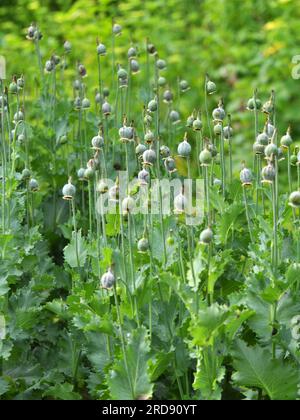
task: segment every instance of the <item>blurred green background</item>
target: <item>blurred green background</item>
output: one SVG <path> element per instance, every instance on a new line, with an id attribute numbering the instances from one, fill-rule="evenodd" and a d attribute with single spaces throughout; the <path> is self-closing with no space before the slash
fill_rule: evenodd
<path id="1" fill-rule="evenodd" d="M 241 145 L 252 133 L 250 126 L 253 122 L 253 115 L 242 111 L 255 86 L 259 89 L 259 98 L 267 100 L 271 89 L 276 89 L 279 128 L 281 133 L 291 123 L 295 140 L 300 134 L 299 118 L 300 100 L 300 81 L 292 78 L 292 57 L 300 53 L 300 11 L 299 2 L 294 0 L 153 0 L 149 1 L 133 0 L 34 0 L 1 0 L 0 13 L 0 53 L 7 58 L 7 75 L 25 73 L 27 78 L 34 78 L 37 73 L 36 61 L 33 44 L 25 39 L 26 29 L 31 22 L 37 22 L 44 36 L 40 46 L 44 62 L 55 52 L 61 55 L 64 39 L 73 43 L 73 59 L 82 61 L 87 67 L 89 76 L 87 81 L 90 91 L 97 86 L 97 74 L 95 45 L 97 36 L 107 45 L 108 53 L 104 79 L 111 75 L 111 26 L 113 17 L 123 26 L 123 35 L 117 41 L 116 49 L 119 62 L 126 63 L 126 53 L 131 41 L 144 48 L 147 35 L 157 48 L 160 56 L 168 61 L 166 76 L 171 86 L 175 84 L 178 76 L 188 80 L 192 89 L 184 98 L 181 105 L 184 118 L 195 108 L 203 108 L 203 79 L 206 71 L 218 85 L 218 95 L 224 98 L 227 112 L 231 112 L 236 130 L 236 144 Z M 243 122 L 243 131 L 239 129 L 239 122 Z"/>

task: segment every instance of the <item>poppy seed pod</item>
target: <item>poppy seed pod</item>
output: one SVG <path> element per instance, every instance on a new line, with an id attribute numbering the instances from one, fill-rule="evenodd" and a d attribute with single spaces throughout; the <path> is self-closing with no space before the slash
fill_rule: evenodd
<path id="1" fill-rule="evenodd" d="M 256 105 L 256 109 L 259 110 L 260 110 L 262 105 L 261 101 L 257 98 L 256 97 L 256 101 L 254 97 L 253 97 L 249 99 L 247 103 L 247 109 L 251 111 L 254 111 L 255 109 L 255 103 Z"/>
<path id="2" fill-rule="evenodd" d="M 240 180 L 243 186 L 251 186 L 252 184 L 253 178 L 251 170 L 245 167 L 241 170 L 240 175 Z"/>
<path id="3" fill-rule="evenodd" d="M 81 168 L 77 171 L 77 175 L 80 181 L 83 181 L 84 179 L 85 172 L 85 168 Z"/>
<path id="4" fill-rule="evenodd" d="M 73 83 L 73 88 L 78 91 L 81 89 L 81 84 L 80 80 L 76 79 Z"/>
<path id="5" fill-rule="evenodd" d="M 137 51 L 135 47 L 130 47 L 128 50 L 127 55 L 129 59 L 131 58 L 135 58 L 137 55 Z"/>
<path id="6" fill-rule="evenodd" d="M 192 114 L 187 118 L 186 125 L 188 128 L 192 128 L 193 126 L 193 124 L 195 120 L 195 118 L 193 114 Z"/>
<path id="7" fill-rule="evenodd" d="M 108 192 L 108 187 L 107 183 L 103 180 L 99 180 L 98 184 L 97 182 L 97 186 L 96 188 L 97 192 L 101 194 L 106 194 L 104 193 Z"/>
<path id="8" fill-rule="evenodd" d="M 140 71 L 140 67 L 138 61 L 134 59 L 133 58 L 130 62 L 131 73 L 132 72 L 134 74 L 138 73 Z"/>
<path id="9" fill-rule="evenodd" d="M 228 139 L 232 137 L 233 135 L 233 128 L 230 126 L 225 126 L 223 129 L 223 134 L 225 139 Z"/>
<path id="10" fill-rule="evenodd" d="M 189 90 L 190 88 L 189 83 L 185 80 L 181 80 L 179 83 L 179 85 L 181 92 L 185 92 Z"/>
<path id="11" fill-rule="evenodd" d="M 213 183 L 214 187 L 218 187 L 218 188 L 222 186 L 222 181 L 220 179 L 216 178 L 214 178 Z"/>
<path id="12" fill-rule="evenodd" d="M 293 141 L 290 134 L 290 130 L 287 130 L 287 133 L 283 136 L 282 137 L 280 143 L 282 147 L 286 149 L 290 148 L 293 143 Z"/>
<path id="13" fill-rule="evenodd" d="M 268 122 L 265 127 L 265 131 L 269 138 L 272 138 L 273 134 L 274 134 L 275 128 L 270 122 Z"/>
<path id="14" fill-rule="evenodd" d="M 160 155 L 163 157 L 161 158 L 166 158 L 170 156 L 170 151 L 169 147 L 168 147 L 164 145 L 162 147 L 161 145 L 160 151 Z"/>
<path id="15" fill-rule="evenodd" d="M 181 191 L 174 199 L 174 213 L 177 214 L 184 214 L 187 207 L 187 200 L 184 194 Z"/>
<path id="16" fill-rule="evenodd" d="M 30 40 L 33 40 L 34 38 L 35 33 L 36 29 L 37 28 L 33 25 L 30 25 L 27 30 L 27 33 L 26 38 Z"/>
<path id="17" fill-rule="evenodd" d="M 0 106 L 2 110 L 2 107 L 6 107 L 7 105 L 7 98 L 4 96 L 0 96 Z"/>
<path id="18" fill-rule="evenodd" d="M 101 284 L 102 288 L 106 289 L 110 289 L 114 286 L 115 282 L 115 277 L 110 268 L 107 272 L 102 275 L 101 280 Z"/>
<path id="19" fill-rule="evenodd" d="M 212 115 L 214 120 L 217 121 L 223 121 L 226 115 L 225 111 L 221 105 L 218 106 L 218 107 L 214 109 Z"/>
<path id="20" fill-rule="evenodd" d="M 22 111 L 19 111 L 14 114 L 14 118 L 13 119 L 15 123 L 20 122 L 18 121 L 23 121 L 24 119 L 24 115 Z"/>
<path id="21" fill-rule="evenodd" d="M 122 202 L 122 210 L 124 215 L 131 213 L 134 209 L 136 204 L 134 199 L 132 197 L 128 196 L 129 197 L 124 198 Z"/>
<path id="22" fill-rule="evenodd" d="M 120 36 L 122 32 L 122 26 L 119 24 L 115 23 L 112 28 L 112 31 L 115 36 Z"/>
<path id="23" fill-rule="evenodd" d="M 31 178 L 33 179 L 30 179 L 28 186 L 30 191 L 33 192 L 37 192 L 39 189 L 39 185 L 37 181 L 38 180 Z"/>
<path id="24" fill-rule="evenodd" d="M 200 131 L 201 130 L 203 125 L 201 119 L 200 120 L 199 115 L 193 122 L 193 130 L 198 131 Z"/>
<path id="25" fill-rule="evenodd" d="M 45 71 L 46 73 L 50 73 L 54 70 L 55 66 L 54 62 L 51 60 L 47 60 L 45 64 Z"/>
<path id="26" fill-rule="evenodd" d="M 289 205 L 294 208 L 300 208 L 300 191 L 294 191 L 296 192 L 292 192 L 289 198 Z"/>
<path id="27" fill-rule="evenodd" d="M 23 89 L 25 85 L 25 82 L 23 77 L 21 77 L 17 79 L 17 85 L 19 89 Z"/>
<path id="28" fill-rule="evenodd" d="M 278 162 L 284 161 L 285 160 L 285 156 L 282 148 L 280 146 L 278 149 Z"/>
<path id="29" fill-rule="evenodd" d="M 110 93 L 109 88 L 108 87 L 104 87 L 103 90 L 103 94 L 104 98 L 108 97 Z"/>
<path id="30" fill-rule="evenodd" d="M 95 150 L 100 150 L 104 145 L 104 141 L 103 137 L 98 134 L 97 136 L 93 137 L 92 142 L 91 140 L 92 148 Z"/>
<path id="31" fill-rule="evenodd" d="M 94 175 L 95 175 L 95 171 L 94 171 L 93 167 L 89 166 L 89 167 L 85 169 L 84 175 L 84 179 L 86 180 L 90 180 L 93 179 Z"/>
<path id="32" fill-rule="evenodd" d="M 191 152 L 191 146 L 188 142 L 186 138 L 179 144 L 177 151 L 179 156 L 184 157 L 186 158 L 190 156 Z"/>
<path id="33" fill-rule="evenodd" d="M 31 171 L 29 169 L 25 168 L 22 172 L 21 176 L 22 180 L 29 180 L 31 176 Z"/>
<path id="34" fill-rule="evenodd" d="M 167 65 L 166 66 L 166 61 L 161 59 L 159 59 L 156 61 L 156 65 L 159 70 L 163 70 L 166 69 Z"/>
<path id="35" fill-rule="evenodd" d="M 134 131 L 133 127 L 129 126 L 127 126 L 124 124 L 119 130 L 120 141 L 124 143 L 132 141 L 134 138 Z"/>
<path id="36" fill-rule="evenodd" d="M 149 242 L 147 238 L 143 238 L 139 240 L 137 246 L 139 254 L 140 253 L 146 253 L 149 249 Z"/>
<path id="37" fill-rule="evenodd" d="M 176 163 L 174 159 L 171 157 L 167 157 L 164 162 L 165 167 L 166 169 L 169 173 L 173 173 L 177 171 L 176 167 Z"/>
<path id="38" fill-rule="evenodd" d="M 274 167 L 274 166 L 270 163 L 262 169 L 262 182 L 267 183 L 273 183 L 273 182 L 275 179 L 276 175 L 276 171 Z"/>
<path id="39" fill-rule="evenodd" d="M 273 156 L 278 156 L 278 148 L 274 143 L 270 143 L 269 145 L 265 147 L 265 155 L 267 158 L 271 158 Z"/>
<path id="40" fill-rule="evenodd" d="M 297 155 L 293 154 L 292 156 L 291 154 L 290 161 L 291 165 L 295 166 L 296 165 L 297 165 L 298 160 Z"/>
<path id="41" fill-rule="evenodd" d="M 166 85 L 167 81 L 165 77 L 160 76 L 158 80 L 158 84 L 160 87 L 164 87 Z"/>
<path id="42" fill-rule="evenodd" d="M 138 174 L 138 180 L 139 180 L 141 185 L 144 185 L 149 184 L 150 180 L 150 174 L 146 169 L 142 169 Z"/>
<path id="43" fill-rule="evenodd" d="M 264 132 L 263 132 L 259 134 L 258 135 L 256 139 L 256 142 L 260 144 L 261 145 L 267 146 L 269 143 L 269 139 L 268 135 Z"/>
<path id="44" fill-rule="evenodd" d="M 213 82 L 209 80 L 206 83 L 206 92 L 211 95 L 212 94 L 216 92 L 216 84 Z"/>
<path id="45" fill-rule="evenodd" d="M 69 201 L 74 199 L 76 193 L 76 189 L 74 185 L 69 181 L 68 184 L 65 185 L 62 190 L 63 198 L 65 200 L 69 200 Z"/>
<path id="46" fill-rule="evenodd" d="M 214 129 L 215 136 L 216 135 L 221 135 L 223 127 L 221 123 L 217 123 L 218 124 L 215 124 L 213 129 Z"/>
<path id="47" fill-rule="evenodd" d="M 65 41 L 63 46 L 66 53 L 70 53 L 72 49 L 72 45 L 69 41 Z"/>
<path id="48" fill-rule="evenodd" d="M 100 43 L 97 46 L 96 51 L 97 49 L 97 53 L 99 56 L 103 56 L 106 55 L 106 48 L 104 44 Z"/>
<path id="49" fill-rule="evenodd" d="M 115 185 L 109 189 L 108 193 L 109 199 L 111 202 L 118 203 L 119 199 L 119 187 L 117 184 Z"/>
<path id="50" fill-rule="evenodd" d="M 180 121 L 180 117 L 179 112 L 175 110 L 171 110 L 169 114 L 170 121 L 174 124 L 178 124 Z"/>
<path id="51" fill-rule="evenodd" d="M 207 148 L 210 152 L 213 158 L 214 158 L 218 155 L 218 151 L 216 146 L 214 144 L 210 143 L 208 143 L 207 146 Z"/>
<path id="52" fill-rule="evenodd" d="M 154 134 L 151 130 L 147 130 L 146 135 L 145 133 L 144 139 L 147 144 L 149 144 L 153 143 L 155 138 Z"/>
<path id="53" fill-rule="evenodd" d="M 87 76 L 87 72 L 85 66 L 81 64 L 79 64 L 78 67 L 78 73 L 82 78 Z"/>
<path id="54" fill-rule="evenodd" d="M 200 153 L 199 158 L 199 160 L 202 166 L 209 166 L 211 164 L 212 160 L 212 155 L 210 151 L 206 148 Z"/>
<path id="55" fill-rule="evenodd" d="M 147 44 L 147 52 L 151 55 L 155 55 L 157 52 L 156 47 L 152 44 Z"/>
<path id="56" fill-rule="evenodd" d="M 14 80 L 11 84 L 10 82 L 9 89 L 9 93 L 12 94 L 17 94 L 18 91 L 18 87 L 16 82 Z"/>
<path id="57" fill-rule="evenodd" d="M 265 146 L 262 144 L 258 142 L 255 142 L 253 145 L 253 152 L 258 155 L 261 155 L 265 153 Z"/>
<path id="58" fill-rule="evenodd" d="M 90 100 L 88 98 L 84 98 L 82 101 L 82 108 L 85 109 L 89 109 L 91 104 L 90 105 Z"/>
<path id="59" fill-rule="evenodd" d="M 145 145 L 141 143 L 140 143 L 136 146 L 135 151 L 135 152 L 137 156 L 141 156 L 147 149 Z"/>
<path id="60" fill-rule="evenodd" d="M 165 92 L 164 90 L 163 97 L 163 101 L 166 103 L 171 103 L 173 100 L 173 95 L 171 91 L 170 90 L 166 90 Z"/>
<path id="61" fill-rule="evenodd" d="M 23 134 L 19 134 L 17 139 L 18 143 L 23 144 L 25 140 L 25 135 Z"/>
<path id="62" fill-rule="evenodd" d="M 102 111 L 103 115 L 107 116 L 111 114 L 112 110 L 111 105 L 106 101 L 105 101 L 102 106 Z"/>
<path id="63" fill-rule="evenodd" d="M 102 98 L 100 92 L 97 92 L 95 95 L 95 101 L 97 104 L 101 104 L 102 102 Z"/>
<path id="64" fill-rule="evenodd" d="M 74 109 L 76 110 L 80 110 L 82 105 L 81 100 L 81 99 L 78 95 L 74 100 Z"/>
<path id="65" fill-rule="evenodd" d="M 175 244 L 174 233 L 173 235 L 173 231 L 171 228 L 170 233 L 167 239 L 167 243 L 169 246 L 173 246 Z"/>
<path id="66" fill-rule="evenodd" d="M 121 80 L 126 80 L 128 76 L 127 72 L 124 68 L 120 67 L 118 70 L 117 75 L 118 79 Z"/>
<path id="67" fill-rule="evenodd" d="M 147 108 L 149 112 L 153 112 L 157 111 L 158 107 L 157 101 L 158 100 L 154 99 L 152 100 L 148 103 L 148 107 Z"/>
<path id="68" fill-rule="evenodd" d="M 150 125 L 152 121 L 152 116 L 148 113 L 146 113 L 144 117 L 144 124 L 146 125 Z"/>
<path id="69" fill-rule="evenodd" d="M 157 158 L 156 155 L 155 151 L 152 149 L 147 149 L 143 154 L 143 161 L 145 165 L 147 165 L 151 166 L 155 163 Z"/>
<path id="70" fill-rule="evenodd" d="M 53 55 L 52 58 L 52 60 L 55 66 L 57 66 L 60 62 L 61 60 L 59 56 L 57 55 Z"/>
<path id="71" fill-rule="evenodd" d="M 265 102 L 262 108 L 262 111 L 267 114 L 271 114 L 274 110 L 274 106 L 273 101 L 269 100 L 270 101 Z"/>
<path id="72" fill-rule="evenodd" d="M 208 245 L 212 242 L 213 238 L 213 233 L 211 229 L 210 228 L 206 228 L 208 229 L 203 230 L 200 235 L 200 242 L 201 244 Z"/>

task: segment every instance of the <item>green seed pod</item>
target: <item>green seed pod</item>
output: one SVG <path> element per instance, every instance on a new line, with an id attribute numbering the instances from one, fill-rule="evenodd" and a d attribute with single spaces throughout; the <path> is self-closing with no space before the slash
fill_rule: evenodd
<path id="1" fill-rule="evenodd" d="M 112 111 L 111 106 L 107 101 L 105 101 L 102 106 L 102 111 L 103 115 L 108 116 L 110 115 Z"/>
<path id="2" fill-rule="evenodd" d="M 144 124 L 148 126 L 149 125 L 151 124 L 152 120 L 152 116 L 148 113 L 146 113 L 144 117 Z"/>
<path id="3" fill-rule="evenodd" d="M 175 110 L 171 110 L 169 114 L 169 118 L 173 125 L 174 124 L 178 124 L 180 121 L 180 117 L 179 112 Z"/>
<path id="4" fill-rule="evenodd" d="M 210 151 L 206 148 L 200 153 L 199 158 L 199 160 L 202 166 L 209 166 L 211 164 L 212 160 L 212 155 Z"/>
<path id="5" fill-rule="evenodd" d="M 265 131 L 269 138 L 272 138 L 273 134 L 274 134 L 275 128 L 270 122 L 268 122 L 265 127 Z"/>
<path id="6" fill-rule="evenodd" d="M 78 95 L 74 100 L 74 109 L 76 110 L 80 110 L 82 105 L 81 100 L 81 99 Z"/>
<path id="7" fill-rule="evenodd" d="M 256 97 L 256 102 L 254 97 L 253 97 L 249 99 L 247 105 L 247 109 L 251 111 L 254 111 L 255 109 L 255 102 L 256 104 L 256 109 L 259 110 L 260 110 L 262 105 L 261 101 L 257 98 Z"/>
<path id="8" fill-rule="evenodd" d="M 167 239 L 167 243 L 169 246 L 173 246 L 175 243 L 174 234 L 172 229 L 170 229 L 170 231 L 169 235 Z"/>
<path id="9" fill-rule="evenodd" d="M 138 61 L 134 59 L 133 58 L 130 62 L 131 73 L 136 74 L 140 71 L 140 67 Z"/>
<path id="10" fill-rule="evenodd" d="M 82 108 L 85 109 L 89 109 L 91 105 L 90 102 L 91 101 L 87 98 L 84 98 L 82 101 Z"/>
<path id="11" fill-rule="evenodd" d="M 25 82 L 23 76 L 17 79 L 17 83 L 18 89 L 23 89 L 25 85 Z"/>
<path id="12" fill-rule="evenodd" d="M 160 151 L 160 155 L 163 157 L 161 158 L 166 158 L 170 156 L 170 151 L 169 147 L 168 147 L 164 145 L 162 147 L 161 145 Z"/>
<path id="13" fill-rule="evenodd" d="M 22 172 L 21 176 L 22 180 L 25 180 L 26 181 L 30 179 L 31 175 L 31 171 L 29 169 L 25 168 Z"/>
<path id="14" fill-rule="evenodd" d="M 116 23 L 113 26 L 112 31 L 115 36 L 120 36 L 122 32 L 122 26 Z"/>
<path id="15" fill-rule="evenodd" d="M 74 185 L 69 181 L 68 184 L 65 185 L 62 190 L 63 198 L 65 200 L 69 200 L 69 201 L 74 199 L 76 193 L 76 189 Z"/>
<path id="16" fill-rule="evenodd" d="M 78 74 L 83 78 L 87 76 L 87 72 L 85 66 L 81 64 L 79 64 L 78 67 Z"/>
<path id="17" fill-rule="evenodd" d="M 267 146 L 269 143 L 269 138 L 267 134 L 265 133 L 267 132 L 263 132 L 259 134 L 258 135 L 256 141 L 261 145 Z"/>
<path id="18" fill-rule="evenodd" d="M 108 191 L 108 186 L 105 180 L 99 180 L 97 184 L 97 185 L 96 189 L 98 193 L 103 194 L 107 193 Z"/>
<path id="19" fill-rule="evenodd" d="M 265 147 L 264 145 L 257 142 L 255 144 L 254 142 L 253 148 L 253 152 L 257 155 L 261 155 L 265 153 Z"/>
<path id="20" fill-rule="evenodd" d="M 192 114 L 187 118 L 186 125 L 189 128 L 193 128 L 193 124 L 195 120 L 195 116 Z"/>
<path id="21" fill-rule="evenodd" d="M 151 55 L 156 55 L 157 53 L 156 47 L 152 44 L 148 44 L 147 47 L 147 52 Z"/>
<path id="22" fill-rule="evenodd" d="M 155 151 L 151 149 L 147 149 L 143 154 L 143 161 L 145 165 L 151 166 L 155 163 L 157 158 L 156 155 Z"/>
<path id="23" fill-rule="evenodd" d="M 155 138 L 154 133 L 150 130 L 148 130 L 145 135 L 144 138 L 145 142 L 148 144 L 152 144 L 154 142 Z"/>
<path id="24" fill-rule="evenodd" d="M 191 146 L 188 142 L 186 138 L 179 144 L 177 151 L 179 156 L 187 158 L 188 157 L 191 155 Z"/>
<path id="25" fill-rule="evenodd" d="M 285 156 L 282 148 L 280 146 L 278 149 L 278 162 L 284 161 L 285 160 Z"/>
<path id="26" fill-rule="evenodd" d="M 174 159 L 171 157 L 167 157 L 164 162 L 165 167 L 166 169 L 169 173 L 173 173 L 177 171 L 176 167 L 176 163 Z"/>
<path id="27" fill-rule="evenodd" d="M 213 183 L 214 187 L 220 188 L 222 185 L 222 181 L 220 179 L 216 178 L 214 178 Z"/>
<path id="28" fill-rule="evenodd" d="M 166 61 L 161 59 L 159 59 L 156 61 L 156 65 L 159 70 L 165 70 L 167 66 L 166 63 Z"/>
<path id="29" fill-rule="evenodd" d="M 97 92 L 95 95 L 95 101 L 97 104 L 101 104 L 102 102 L 102 98 L 100 92 Z"/>
<path id="30" fill-rule="evenodd" d="M 64 48 L 65 53 L 67 53 L 67 54 L 71 52 L 72 48 L 72 44 L 68 41 L 65 41 L 63 46 Z"/>
<path id="31" fill-rule="evenodd" d="M 179 85 L 181 92 L 185 92 L 189 90 L 190 88 L 189 83 L 185 80 L 181 80 L 179 83 Z"/>
<path id="32" fill-rule="evenodd" d="M 150 180 L 150 174 L 146 169 L 142 169 L 138 174 L 138 180 L 139 180 L 141 185 L 145 185 L 149 184 Z"/>
<path id="33" fill-rule="evenodd" d="M 210 152 L 213 158 L 214 158 L 218 155 L 218 151 L 215 145 L 211 143 L 208 143 L 207 146 L 207 148 Z"/>
<path id="34" fill-rule="evenodd" d="M 15 113 L 14 118 L 13 118 L 15 123 L 20 122 L 18 121 L 23 121 L 24 119 L 24 115 L 22 111 L 19 111 Z"/>
<path id="35" fill-rule="evenodd" d="M 130 47 L 128 50 L 127 55 L 129 59 L 132 58 L 138 57 L 137 56 L 137 51 L 135 47 Z"/>
<path id="36" fill-rule="evenodd" d="M 97 49 L 97 53 L 99 56 L 103 56 L 106 55 L 106 48 L 104 44 L 100 43 L 97 46 L 96 51 Z"/>
<path id="37" fill-rule="evenodd" d="M 110 93 L 109 88 L 105 87 L 103 89 L 103 94 L 104 98 L 107 98 L 108 97 Z"/>
<path id="38" fill-rule="evenodd" d="M 30 191 L 33 192 L 37 192 L 39 189 L 39 185 L 36 179 L 31 178 L 28 185 Z"/>
<path id="39" fill-rule="evenodd" d="M 80 80 L 76 79 L 73 83 L 73 86 L 74 90 L 79 91 L 81 88 L 81 84 Z"/>
<path id="40" fill-rule="evenodd" d="M 135 200 L 131 197 L 129 196 L 125 198 L 124 199 L 122 202 L 122 208 L 123 214 L 127 214 L 132 213 L 132 212 L 135 208 L 136 202 L 135 204 Z"/>
<path id="41" fill-rule="evenodd" d="M 93 168 L 91 167 L 87 167 L 89 168 L 85 169 L 84 175 L 84 179 L 86 180 L 90 180 L 94 178 L 95 172 Z"/>
<path id="42" fill-rule="evenodd" d="M 199 116 L 193 121 L 193 130 L 196 131 L 201 131 L 203 125 L 201 120 Z"/>
<path id="43" fill-rule="evenodd" d="M 103 137 L 98 134 L 97 136 L 93 137 L 92 142 L 91 140 L 92 148 L 92 149 L 96 150 L 100 150 L 104 145 L 104 141 Z"/>
<path id="44" fill-rule="evenodd" d="M 13 81 L 14 82 L 10 83 L 9 88 L 9 93 L 12 94 L 17 94 L 18 92 L 18 88 L 17 83 Z"/>
<path id="45" fill-rule="evenodd" d="M 223 129 L 223 134 L 225 139 L 227 139 L 232 138 L 233 134 L 233 128 L 230 126 L 225 126 Z"/>
<path id="46" fill-rule="evenodd" d="M 296 192 L 292 192 L 289 198 L 289 205 L 294 208 L 300 208 L 300 191 L 294 191 Z"/>
<path id="47" fill-rule="evenodd" d="M 286 149 L 289 149 L 293 143 L 293 141 L 290 134 L 290 130 L 288 128 L 286 135 L 282 136 L 282 137 L 280 142 L 282 147 Z"/>
<path id="48" fill-rule="evenodd" d="M 160 87 L 164 87 L 166 85 L 167 81 L 165 77 L 160 76 L 158 80 L 158 84 Z"/>
<path id="49" fill-rule="evenodd" d="M 117 73 L 118 79 L 121 80 L 126 80 L 128 76 L 127 72 L 124 68 L 120 67 Z"/>
<path id="50" fill-rule="evenodd" d="M 210 228 L 206 228 L 208 229 L 203 230 L 200 235 L 200 242 L 201 244 L 208 245 L 212 242 L 213 238 L 213 233 L 211 229 Z"/>
<path id="51" fill-rule="evenodd" d="M 143 154 L 147 149 L 145 145 L 140 143 L 136 146 L 135 152 L 137 156 L 142 156 Z"/>
<path id="52" fill-rule="evenodd" d="M 206 92 L 211 95 L 212 93 L 213 95 L 216 91 L 216 84 L 213 82 L 209 80 L 208 80 L 206 84 Z"/>
<path id="53" fill-rule="evenodd" d="M 218 105 L 220 106 L 214 109 L 212 114 L 214 121 L 223 121 L 226 115 L 225 111 L 221 105 Z"/>
<path id="54" fill-rule="evenodd" d="M 265 103 L 264 104 L 262 108 L 262 110 L 264 113 L 271 114 L 274 110 L 274 106 L 273 101 L 270 100 Z"/>
<path id="55" fill-rule="evenodd" d="M 105 289 L 112 289 L 115 284 L 115 277 L 110 268 L 101 278 L 101 287 Z"/>
<path id="56" fill-rule="evenodd" d="M 278 152 L 278 148 L 274 143 L 270 143 L 265 149 L 265 155 L 267 158 L 271 158 L 273 156 L 278 156 L 279 150 Z"/>
<path id="57" fill-rule="evenodd" d="M 25 135 L 23 134 L 19 134 L 17 140 L 19 144 L 23 144 L 25 141 Z"/>
<path id="58" fill-rule="evenodd" d="M 276 175 L 276 171 L 274 167 L 274 166 L 270 163 L 262 169 L 262 182 L 267 183 L 273 183 L 273 182 L 275 179 Z"/>
<path id="59" fill-rule="evenodd" d="M 158 100 L 155 99 L 151 100 L 148 104 L 148 110 L 149 112 L 153 112 L 157 111 L 158 106 L 157 101 Z"/>
<path id="60" fill-rule="evenodd" d="M 252 184 L 253 178 L 251 170 L 245 167 L 241 170 L 240 175 L 240 180 L 243 186 L 251 186 Z"/>
<path id="61" fill-rule="evenodd" d="M 57 66 L 60 62 L 61 60 L 59 56 L 57 55 L 53 55 L 52 58 L 51 58 L 55 66 Z"/>
<path id="62" fill-rule="evenodd" d="M 215 135 L 221 135 L 223 127 L 221 123 L 218 123 L 214 125 L 214 131 Z"/>
<path id="63" fill-rule="evenodd" d="M 36 28 L 33 24 L 29 26 L 27 30 L 27 33 L 26 38 L 30 40 L 33 40 L 35 35 Z"/>
<path id="64" fill-rule="evenodd" d="M 143 238 L 139 240 L 137 246 L 139 254 L 140 253 L 146 253 L 149 249 L 150 247 L 149 242 L 147 238 Z"/>
<path id="65" fill-rule="evenodd" d="M 166 103 L 171 103 L 173 100 L 173 95 L 171 91 L 170 90 L 166 90 L 163 94 L 163 101 Z"/>
<path id="66" fill-rule="evenodd" d="M 291 154 L 290 161 L 290 162 L 292 166 L 296 166 L 298 161 L 297 155 L 293 154 L 292 156 Z"/>
<path id="67" fill-rule="evenodd" d="M 120 141 L 124 143 L 132 141 L 134 138 L 134 131 L 133 127 L 130 126 L 126 126 L 124 122 L 123 128 L 122 126 L 119 130 Z"/>
<path id="68" fill-rule="evenodd" d="M 77 175 L 80 181 L 83 181 L 84 179 L 85 172 L 85 168 L 81 168 L 77 171 Z"/>
<path id="69" fill-rule="evenodd" d="M 0 112 L 2 109 L 3 106 L 5 108 L 7 105 L 7 100 L 5 96 L 0 96 Z"/>

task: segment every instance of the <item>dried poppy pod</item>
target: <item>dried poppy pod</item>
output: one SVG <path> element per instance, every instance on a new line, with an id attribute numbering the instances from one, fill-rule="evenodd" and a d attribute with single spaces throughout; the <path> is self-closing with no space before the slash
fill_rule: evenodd
<path id="1" fill-rule="evenodd" d="M 76 188 L 72 183 L 70 178 L 68 182 L 66 185 L 65 184 L 62 190 L 63 198 L 65 200 L 70 201 L 74 199 L 76 194 Z"/>
<path id="2" fill-rule="evenodd" d="M 111 267 L 107 272 L 102 275 L 101 280 L 101 287 L 105 289 L 111 289 L 115 284 L 115 277 L 111 269 Z"/>

